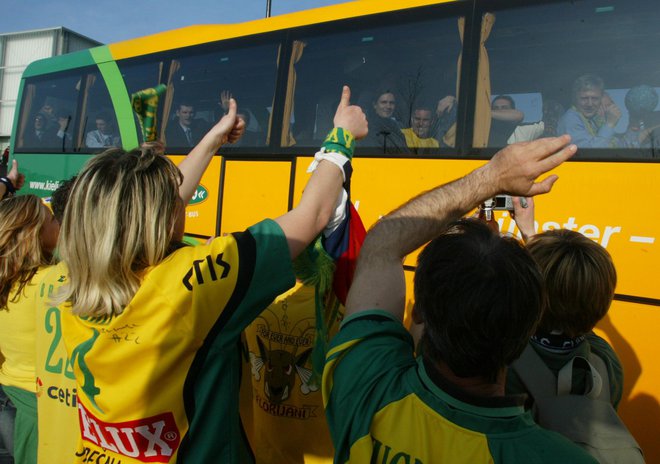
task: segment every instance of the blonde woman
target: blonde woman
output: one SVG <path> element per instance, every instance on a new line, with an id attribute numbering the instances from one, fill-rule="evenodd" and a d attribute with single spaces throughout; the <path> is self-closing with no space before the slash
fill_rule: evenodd
<path id="1" fill-rule="evenodd" d="M 56 244 L 59 226 L 49 209 L 36 196 L 27 195 L 8 198 L 0 201 L 0 351 L 4 360 L 0 372 L 0 384 L 17 409 L 14 427 L 14 458 L 17 463 L 35 463 L 37 450 L 37 410 L 35 390 L 35 318 L 34 306 L 37 295 L 36 281 L 50 262 Z"/>
<path id="2" fill-rule="evenodd" d="M 296 209 L 274 220 L 265 220 L 240 233 L 216 238 L 207 245 L 194 247 L 178 246 L 183 235 L 184 209 L 210 159 L 223 143 L 239 139 L 244 123 L 236 117 L 236 103 L 231 99 L 229 112 L 207 134 L 178 168 L 151 149 L 129 151 L 111 150 L 91 159 L 79 174 L 67 205 L 59 244 L 62 276 L 69 275 L 59 299 L 71 305 L 71 311 L 62 311 L 62 331 L 76 377 L 81 434 L 76 456 L 61 456 L 68 462 L 88 462 L 94 459 L 106 462 L 240 462 L 245 452 L 238 412 L 238 386 L 240 374 L 239 336 L 245 327 L 277 296 L 295 283 L 291 262 L 324 228 L 335 212 L 353 142 L 367 134 L 366 118 L 358 107 L 349 105 L 350 91 L 345 87 L 335 118 L 335 129 L 317 158 L 316 168 Z"/>

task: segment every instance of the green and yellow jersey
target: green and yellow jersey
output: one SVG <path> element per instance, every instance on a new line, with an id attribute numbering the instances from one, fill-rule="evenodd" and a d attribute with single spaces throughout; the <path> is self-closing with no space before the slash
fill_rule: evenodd
<path id="1" fill-rule="evenodd" d="M 38 462 L 46 464 L 58 460 L 58 457 L 70 457 L 75 453 L 78 442 L 79 434 L 76 388 L 76 383 L 72 365 L 68 356 L 62 339 L 61 310 L 50 302 L 50 297 L 57 294 L 59 288 L 67 282 L 65 265 L 59 264 L 39 272 L 33 280 L 37 285 L 38 295 L 36 309 L 36 387 L 38 414 Z M 65 306 L 64 311 L 70 310 Z"/>
<path id="2" fill-rule="evenodd" d="M 428 464 L 433 463 L 491 463 L 495 464 L 536 463 L 594 463 L 593 458 L 558 434 L 544 430 L 534 423 L 530 413 L 523 409 L 524 396 L 487 398 L 469 396 L 443 379 L 433 367 L 426 364 L 421 357 L 415 358 L 412 338 L 400 322 L 384 311 L 361 312 L 346 319 L 328 351 L 323 379 L 323 392 L 329 426 L 336 450 L 335 462 Z"/>
<path id="3" fill-rule="evenodd" d="M 316 327 L 315 288 L 298 283 L 293 289 L 281 295 L 249 325 L 245 332 L 247 352 L 243 381 L 251 383 L 250 404 L 242 403 L 241 414 L 245 423 L 253 425 L 247 432 L 257 462 L 261 464 L 292 464 L 296 463 L 317 464 L 332 464 L 334 452 L 325 416 L 319 379 L 313 377 L 312 364 L 312 352 L 315 343 Z M 328 323 L 330 337 L 336 333 L 343 311 L 342 306 Z"/>
<path id="4" fill-rule="evenodd" d="M 266 220 L 239 234 L 217 238 L 208 245 L 180 248 L 157 265 L 146 270 L 140 288 L 120 315 L 106 318 L 75 317 L 70 311 L 62 311 L 62 333 L 72 364 L 77 383 L 79 423 L 81 435 L 78 448 L 70 462 L 176 462 L 237 462 L 243 446 L 238 410 L 238 395 L 240 371 L 239 336 L 244 329 L 274 297 L 291 287 L 295 282 L 285 235 L 274 221 Z"/>

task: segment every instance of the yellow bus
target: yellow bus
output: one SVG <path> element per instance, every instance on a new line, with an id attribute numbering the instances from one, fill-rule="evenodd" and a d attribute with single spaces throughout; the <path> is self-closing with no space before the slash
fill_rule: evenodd
<path id="1" fill-rule="evenodd" d="M 562 227 L 579 231 L 606 247 L 615 260 L 619 276 L 615 303 L 597 331 L 611 342 L 623 361 L 625 372 L 624 398 L 618 410 L 644 450 L 648 462 L 660 462 L 660 444 L 655 438 L 660 427 L 660 365 L 653 362 L 657 352 L 655 328 L 660 326 L 660 242 L 660 218 L 656 210 L 660 197 L 654 179 L 660 178 L 655 126 L 659 124 L 660 63 L 656 46 L 660 37 L 660 10 L 652 0 L 573 0 L 569 1 L 467 0 L 363 0 L 239 24 L 192 26 L 32 63 L 22 78 L 11 151 L 28 177 L 27 191 L 45 197 L 104 146 L 118 144 L 131 149 L 141 142 L 139 127 L 129 103 L 132 92 L 162 84 L 168 87 L 159 104 L 158 131 L 174 160 L 181 160 L 200 133 L 223 114 L 223 96 L 233 95 L 248 122 L 245 138 L 238 145 L 222 149 L 212 162 L 187 210 L 187 233 L 202 238 L 242 229 L 265 216 L 279 216 L 297 202 L 307 176 L 304 170 L 328 130 L 343 83 L 351 86 L 354 102 L 362 106 L 370 118 L 371 138 L 360 144 L 354 160 L 353 199 L 367 227 L 417 192 L 453 179 L 484 163 L 500 147 L 514 140 L 528 140 L 566 128 L 575 132 L 580 152 L 556 171 L 560 178 L 551 194 L 537 199 L 537 219 L 541 230 Z M 575 98 L 586 75 L 591 89 L 601 87 L 606 96 L 596 110 Z M 422 148 L 408 145 L 401 137 L 415 123 L 414 135 L 427 141 Z M 516 233 L 515 225 L 506 210 L 498 215 L 501 231 Z M 415 255 L 406 261 L 408 271 L 414 270 Z M 190 127 L 189 136 L 176 132 Z"/>

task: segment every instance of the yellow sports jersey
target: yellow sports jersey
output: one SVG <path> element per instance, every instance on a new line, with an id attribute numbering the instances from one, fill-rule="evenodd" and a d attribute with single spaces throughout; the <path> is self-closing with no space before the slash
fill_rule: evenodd
<path id="1" fill-rule="evenodd" d="M 18 286 L 14 285 L 9 295 L 7 309 L 0 309 L 0 350 L 5 359 L 0 369 L 0 384 L 20 388 L 35 393 L 35 328 L 34 307 L 37 288 L 35 282 L 43 268 L 40 268 L 31 281 L 24 287 L 16 302 L 11 301 L 15 297 Z"/>
<path id="2" fill-rule="evenodd" d="M 74 456 L 80 434 L 79 429 L 75 378 L 72 365 L 68 356 L 62 339 L 61 310 L 50 303 L 49 297 L 56 294 L 60 286 L 66 283 L 65 267 L 61 264 L 42 271 L 39 279 L 32 279 L 37 283 L 38 295 L 36 310 L 36 387 L 38 411 L 38 462 L 46 464 L 59 461 L 59 457 Z"/>
<path id="3" fill-rule="evenodd" d="M 164 462 L 225 463 L 238 462 L 242 448 L 238 403 L 240 364 L 239 335 L 274 297 L 291 287 L 295 283 L 286 238 L 275 221 L 266 220 L 243 233 L 217 238 L 208 245 L 180 248 L 157 265 L 146 270 L 140 288 L 120 315 L 106 318 L 80 318 L 61 308 L 63 338 L 72 362 L 77 383 L 78 404 L 81 438 L 75 456 L 63 457 L 63 462 Z"/>
<path id="4" fill-rule="evenodd" d="M 409 148 L 439 148 L 439 142 L 435 138 L 431 137 L 425 138 L 421 138 L 415 134 L 412 128 L 408 128 L 401 131 L 404 135 L 406 140 L 406 143 Z"/>
<path id="5" fill-rule="evenodd" d="M 293 289 L 279 296 L 245 331 L 248 350 L 249 367 L 244 369 L 244 382 L 252 382 L 252 404 L 244 405 L 241 412 L 244 422 L 253 424 L 248 433 L 257 463 L 272 464 L 317 463 L 332 463 L 334 453 L 325 416 L 319 380 L 312 376 L 311 355 L 314 345 L 316 330 L 315 288 L 298 283 Z M 329 324 L 329 336 L 333 336 L 337 331 L 343 307 Z M 252 414 L 252 418 L 245 418 L 246 414 Z"/>

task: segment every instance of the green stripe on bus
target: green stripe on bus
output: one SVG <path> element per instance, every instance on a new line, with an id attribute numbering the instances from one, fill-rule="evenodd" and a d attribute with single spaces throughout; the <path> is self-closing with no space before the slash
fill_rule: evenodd
<path id="1" fill-rule="evenodd" d="M 99 69 L 104 79 L 111 98 L 117 119 L 122 145 L 126 149 L 133 149 L 139 145 L 137 133 L 138 131 L 133 113 L 129 95 L 120 71 L 116 63 L 112 58 L 108 46 L 93 48 L 91 54 Z"/>
<path id="2" fill-rule="evenodd" d="M 76 52 L 44 59 L 36 61 L 28 65 L 23 74 L 24 78 L 61 71 L 69 70 L 73 68 L 95 65 L 95 62 L 90 51 L 95 49 L 89 49 Z M 108 48 L 106 47 L 96 47 L 99 48 Z"/>

